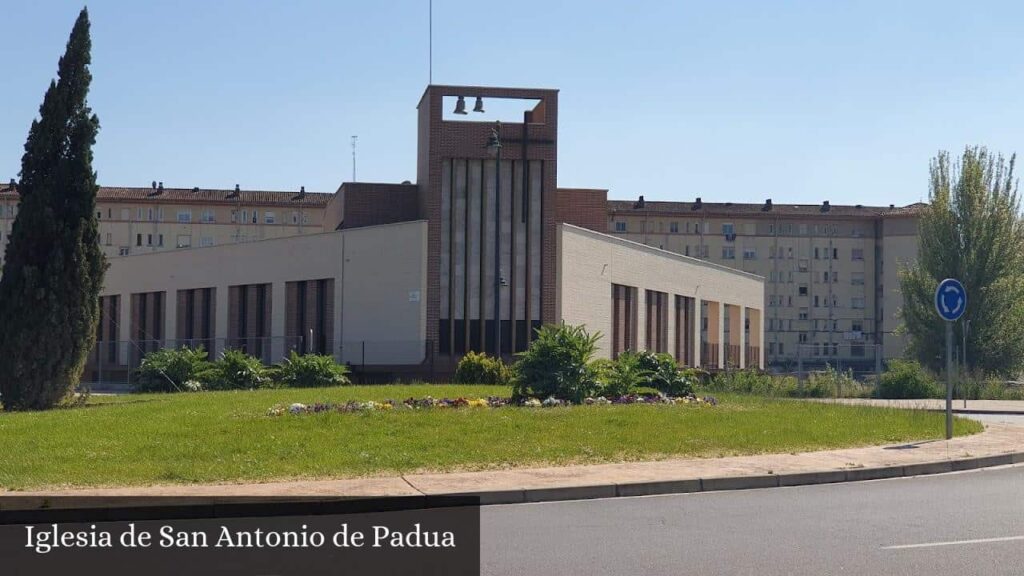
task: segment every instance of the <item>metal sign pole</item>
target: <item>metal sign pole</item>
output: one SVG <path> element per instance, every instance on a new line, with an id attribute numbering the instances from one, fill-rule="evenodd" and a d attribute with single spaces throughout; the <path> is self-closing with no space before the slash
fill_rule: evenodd
<path id="1" fill-rule="evenodd" d="M 945 322 L 946 328 L 946 367 L 947 379 L 946 402 L 946 440 L 952 439 L 953 430 L 952 409 L 952 401 L 953 381 L 952 376 L 953 364 L 952 360 L 953 340 L 953 331 L 952 322 Z"/>

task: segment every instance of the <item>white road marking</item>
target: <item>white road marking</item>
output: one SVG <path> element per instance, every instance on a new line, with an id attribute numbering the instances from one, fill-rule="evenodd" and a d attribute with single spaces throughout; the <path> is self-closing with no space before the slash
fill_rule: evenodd
<path id="1" fill-rule="evenodd" d="M 1012 536 L 991 538 L 927 543 L 887 546 L 883 546 L 882 549 L 889 550 L 923 548 L 970 544 L 976 544 L 1002 542 L 1024 540 L 1024 534 L 1017 536 Z"/>

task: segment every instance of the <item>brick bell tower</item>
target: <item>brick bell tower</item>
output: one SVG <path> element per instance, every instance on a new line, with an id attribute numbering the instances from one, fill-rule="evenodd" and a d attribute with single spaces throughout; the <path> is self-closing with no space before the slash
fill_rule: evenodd
<path id="1" fill-rule="evenodd" d="M 506 359 L 527 347 L 536 327 L 555 320 L 557 136 L 558 90 L 430 85 L 418 104 L 418 146 L 417 179 L 420 215 L 428 220 L 428 275 L 426 336 L 439 362 L 454 362 L 469 350 L 495 354 L 495 297 L 499 304 L 501 353 Z M 478 112 L 501 99 L 502 109 L 522 107 L 515 121 L 502 121 L 499 125 Z M 500 158 L 487 145 L 495 129 L 500 140 Z M 500 268 L 495 270 L 495 241 L 500 251 Z M 500 227 L 495 224 L 496 197 L 500 205 Z M 447 119 L 444 112 L 450 108 L 454 112 Z"/>

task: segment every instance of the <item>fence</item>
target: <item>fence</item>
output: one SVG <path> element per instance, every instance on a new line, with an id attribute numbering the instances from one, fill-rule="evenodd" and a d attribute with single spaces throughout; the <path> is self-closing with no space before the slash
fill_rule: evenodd
<path id="1" fill-rule="evenodd" d="M 811 372 L 824 370 L 828 367 L 843 372 L 850 371 L 859 381 L 880 374 L 883 367 L 883 350 L 881 344 L 849 343 L 838 343 L 802 344 L 797 346 L 796 358 L 774 361 L 773 366 L 776 370 L 793 374 L 802 380 Z"/>
<path id="2" fill-rule="evenodd" d="M 268 366 L 280 362 L 294 350 L 301 354 L 312 349 L 302 337 L 254 337 L 250 338 L 233 338 L 99 341 L 94 346 L 87 359 L 81 382 L 94 391 L 129 391 L 137 378 L 137 371 L 146 354 L 166 348 L 202 348 L 208 351 L 211 359 L 215 359 L 226 349 L 237 349 L 257 358 Z M 394 372 L 415 368 L 431 370 L 435 361 L 432 342 L 416 341 L 346 341 L 330 352 L 337 361 L 348 365 L 357 381 L 369 381 L 363 376 L 369 372 L 389 368 Z"/>

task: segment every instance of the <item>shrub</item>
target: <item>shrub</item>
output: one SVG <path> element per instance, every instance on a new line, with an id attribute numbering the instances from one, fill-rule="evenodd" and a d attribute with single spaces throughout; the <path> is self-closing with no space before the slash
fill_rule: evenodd
<path id="1" fill-rule="evenodd" d="M 584 327 L 561 324 L 543 326 L 537 330 L 536 338 L 527 350 L 518 354 L 519 358 L 515 366 L 515 383 L 513 393 L 514 398 L 536 397 L 545 398 L 552 396 L 577 403 L 594 394 L 599 389 L 598 370 L 591 362 L 596 351 L 600 333 L 589 334 Z"/>
<path id="2" fill-rule="evenodd" d="M 289 356 L 277 365 L 275 372 L 276 381 L 282 386 L 292 388 L 304 388 L 338 386 L 351 384 L 348 375 L 348 367 L 337 363 L 332 356 L 311 354 L 300 355 L 292 349 Z"/>
<path id="3" fill-rule="evenodd" d="M 692 393 L 697 380 L 697 370 L 681 370 L 675 360 L 670 354 L 645 351 L 638 354 L 641 366 L 648 372 L 645 385 L 655 389 L 665 394 L 675 396 L 682 396 Z"/>
<path id="4" fill-rule="evenodd" d="M 723 372 L 713 375 L 707 385 L 708 391 L 756 395 L 774 397 L 794 397 L 807 394 L 807 392 L 801 392 L 796 378 L 788 376 L 775 376 L 755 370 L 737 370 L 739 371 Z"/>
<path id="5" fill-rule="evenodd" d="M 229 349 L 224 351 L 216 364 L 215 376 L 207 387 L 212 390 L 226 390 L 255 389 L 271 387 L 273 383 L 268 370 L 259 359 L 248 355 L 240 350 Z"/>
<path id="6" fill-rule="evenodd" d="M 215 374 L 214 366 L 208 359 L 208 352 L 202 347 L 195 348 L 167 348 L 147 353 L 137 371 L 138 378 L 132 385 L 133 392 L 176 392 L 201 390 L 204 383 L 208 382 Z"/>
<path id="7" fill-rule="evenodd" d="M 595 365 L 602 383 L 601 392 L 604 396 L 617 397 L 634 393 L 639 387 L 650 385 L 652 371 L 645 367 L 645 362 L 640 353 L 626 352 L 619 355 L 615 361 L 600 362 Z"/>
<path id="8" fill-rule="evenodd" d="M 490 384 L 507 385 L 512 383 L 513 377 L 511 368 L 499 359 L 491 357 L 484 353 L 471 352 L 462 357 L 458 364 L 455 375 L 455 382 L 467 384 Z"/>
<path id="9" fill-rule="evenodd" d="M 901 360 L 891 360 L 889 364 L 889 368 L 880 376 L 875 393 L 875 397 L 889 399 L 902 399 L 933 398 L 941 396 L 940 391 L 933 378 L 917 362 Z"/>
<path id="10" fill-rule="evenodd" d="M 872 388 L 854 379 L 851 370 L 844 372 L 839 371 L 827 364 L 825 371 L 810 374 L 803 388 L 803 396 L 818 398 L 829 397 L 860 398 L 869 397 L 872 393 Z"/>

